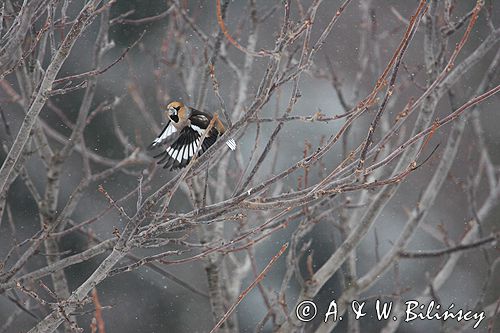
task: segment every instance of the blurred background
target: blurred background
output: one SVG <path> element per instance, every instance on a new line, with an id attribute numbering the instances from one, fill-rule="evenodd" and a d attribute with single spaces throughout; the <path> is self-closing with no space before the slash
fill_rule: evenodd
<path id="1" fill-rule="evenodd" d="M 110 10 L 109 40 L 115 46 L 103 55 L 102 64 L 110 64 L 135 43 L 122 60 L 98 77 L 92 110 L 113 103 L 112 110 L 97 111 L 83 134 L 89 151 L 114 160 L 122 159 L 138 147 L 145 160 L 152 155 L 145 149 L 165 123 L 160 107 L 175 99 L 197 108 L 204 83 L 209 86 L 202 109 L 219 113 L 220 103 L 209 80 L 204 82 L 205 64 L 211 54 L 197 32 L 189 28 L 171 1 L 115 1 Z M 347 106 L 353 107 L 369 93 L 401 40 L 409 19 L 417 7 L 417 1 L 352 1 L 340 18 L 311 66 L 300 78 L 300 96 L 291 115 L 310 117 L 320 113 L 326 118 L 345 113 L 333 82 L 338 82 Z M 209 332 L 214 323 L 207 295 L 207 283 L 203 262 L 195 261 L 184 264 L 164 266 L 164 270 L 206 294 L 200 295 L 148 267 L 117 275 L 104 281 L 97 287 L 107 332 Z M 475 191 L 477 207 L 470 207 L 471 180 L 481 171 L 477 135 L 467 123 L 460 149 L 445 183 L 425 219 L 408 246 L 407 251 L 444 249 L 443 239 L 456 244 L 466 232 L 475 210 L 480 209 L 489 191 L 487 181 L 481 181 Z M 434 134 L 428 146 L 440 146 L 427 162 L 405 179 L 356 251 L 356 267 L 360 276 L 369 270 L 391 246 L 402 230 L 410 212 L 416 205 L 439 160 L 452 126 L 446 125 Z M 455 303 L 458 308 L 473 308 L 484 293 L 484 304 L 490 304 L 499 299 L 498 245 L 463 252 L 452 274 L 436 294 L 441 304 Z M 257 184 L 302 159 L 306 145 L 311 152 L 340 128 L 345 120 L 303 121 L 286 121 L 267 159 L 250 184 Z M 37 205 L 22 179 L 17 179 L 10 188 L 7 199 L 10 212 L 4 214 L 0 227 L 0 258 L 4 258 L 15 244 L 31 237 L 40 230 Z M 246 98 L 237 106 L 238 86 L 231 65 L 243 70 L 246 55 L 224 40 L 220 53 L 231 62 L 217 59 L 215 73 L 226 108 L 234 123 L 249 106 L 267 67 L 267 57 L 254 57 Z M 400 259 L 396 270 L 390 269 L 365 295 L 371 303 L 376 298 L 390 297 L 400 287 L 403 299 L 412 299 L 420 294 L 448 257 L 427 259 Z M 424 29 L 422 24 L 411 43 L 399 73 L 397 95 L 390 103 L 384 116 L 389 127 L 411 98 L 420 97 L 426 84 L 423 47 Z M 154 160 L 131 167 L 132 173 L 118 172 L 98 183 L 90 184 L 71 217 L 76 224 L 90 219 L 108 207 L 108 201 L 96 188 L 101 184 L 113 198 L 122 198 L 138 185 L 137 174 L 151 171 Z M 71 132 L 70 124 L 75 122 L 85 90 L 81 89 L 63 95 L 51 97 L 39 117 L 54 133 L 47 135 L 54 148 L 62 146 L 57 136 L 68 137 Z M 274 121 L 250 125 L 237 135 L 238 152 L 230 157 L 227 171 L 229 188 L 236 184 L 255 147 L 261 153 L 276 125 Z M 258 24 L 256 50 L 273 48 L 282 24 L 282 1 L 257 1 Z M 479 120 L 484 131 L 482 139 L 494 166 L 500 165 L 499 97 L 495 96 L 478 105 Z M 19 92 L 19 82 L 15 72 L 3 79 L 0 98 L 4 120 L 0 130 L 0 139 L 9 146 L 13 140 L 4 126 L 6 122 L 14 138 L 27 111 L 6 92 L 6 85 Z M 99 28 L 98 18 L 80 37 L 57 78 L 92 70 L 92 54 Z M 334 224 L 320 221 L 304 241 L 311 241 L 307 254 L 314 253 L 314 270 L 320 268 L 343 239 Z M 9 291 L 0 296 L 0 328 L 11 318 L 15 321 L 4 332 L 26 332 L 48 313 L 36 306 L 29 315 L 15 304 Z M 213 44 L 219 32 L 215 2 L 186 0 L 179 4 Z M 471 99 L 499 48 L 498 43 L 452 87 L 459 106 Z M 235 311 L 241 332 L 253 332 L 268 311 L 256 287 L 245 298 Z M 251 24 L 249 1 L 237 0 L 229 3 L 225 17 L 226 27 L 242 45 L 246 45 Z M 289 227 L 278 231 L 255 247 L 255 259 L 261 271 L 297 227 L 298 220 L 292 220 Z M 81 157 L 76 153 L 65 163 L 60 198 L 67 198 L 79 183 L 83 174 Z M 65 269 L 70 291 L 76 289 L 105 258 L 104 254 Z M 122 229 L 126 221 L 115 210 L 111 210 L 89 227 L 96 238 L 105 239 L 111 237 L 115 228 Z M 485 8 L 458 58 L 457 64 L 476 50 L 490 32 Z M 257 115 L 261 118 L 279 118 L 287 106 L 292 86 L 291 82 L 281 88 Z M 80 252 L 90 247 L 94 242 L 85 232 L 73 232 L 60 239 L 62 257 Z M 321 164 L 310 169 L 309 182 L 315 184 L 344 159 L 340 144 L 323 158 Z M 397 332 L 453 331 L 457 322 L 419 321 L 400 324 Z M 348 151 L 356 148 L 365 137 L 375 111 L 364 114 L 350 129 L 345 145 Z M 319 7 L 311 39 L 316 41 L 342 2 L 326 1 Z M 342 282 L 337 273 L 323 288 L 317 299 L 318 308 L 326 310 L 329 302 L 341 294 Z M 46 174 L 41 160 L 36 154 L 26 160 L 26 170 L 40 192 L 46 185 Z M 273 267 L 261 284 L 279 291 L 285 270 L 284 256 Z M 500 207 L 497 200 L 481 224 L 485 236 L 498 230 Z M 176 213 L 189 212 L 194 207 L 186 191 L 177 191 L 171 205 Z M 175 172 L 158 169 L 148 189 L 150 194 L 173 177 Z M 473 9 L 474 1 L 455 1 L 451 19 L 458 20 Z M 376 321 L 371 312 L 361 323 L 361 332 L 379 332 L 386 323 Z M 24 273 L 46 266 L 46 257 L 40 252 L 27 263 Z M 286 293 L 288 306 L 293 308 L 301 286 L 293 279 Z M 282 181 L 282 192 L 297 190 L 302 180 L 295 174 Z M 495 27 L 500 25 L 500 5 L 493 1 L 485 1 Z M 291 1 L 291 20 L 298 23 L 301 7 L 309 8 L 309 1 Z M 435 118 L 442 118 L 453 110 L 447 97 L 438 102 Z M 249 225 L 259 225 L 273 214 L 256 211 L 248 215 Z M 78 317 L 78 325 L 89 332 L 94 313 L 89 311 Z M 75 17 L 82 7 L 81 1 L 71 1 L 67 17 Z M 450 37 L 448 54 L 463 35 L 463 27 Z M 134 198 L 122 202 L 126 212 L 133 216 L 136 203 Z M 403 138 L 409 137 L 414 115 L 398 134 Z M 242 290 L 255 279 L 249 273 L 242 281 Z M 348 214 L 357 214 L 367 206 L 359 203 Z M 351 193 L 344 197 L 357 204 L 358 193 Z M 347 321 L 336 326 L 335 332 L 345 332 Z M 151 254 L 151 250 L 135 250 L 138 257 Z M 310 332 L 319 322 L 319 317 L 305 328 Z M 118 138 L 115 128 L 119 128 L 128 145 Z M 475 332 L 488 332 L 488 326 L 483 323 Z M 302 272 L 307 275 L 306 261 L 300 260 Z M 491 83 L 498 86 L 500 79 L 496 75 Z M 38 21 L 32 30 L 37 31 L 43 24 Z M 268 324 L 261 331 L 270 332 L 273 328 Z M 12 1 L 12 7 L 19 8 L 20 1 Z M 4 160 L 7 152 L 1 151 L 0 160 Z M 149 22 L 139 20 L 159 16 Z M 42 279 L 50 286 L 50 276 Z M 334 211 L 330 219 L 339 219 Z M 210 183 L 214 192 L 218 184 Z M 500 332 L 498 322 L 493 330 Z"/>

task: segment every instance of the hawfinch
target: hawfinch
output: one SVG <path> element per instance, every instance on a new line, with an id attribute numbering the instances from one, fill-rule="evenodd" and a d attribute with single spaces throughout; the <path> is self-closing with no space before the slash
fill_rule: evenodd
<path id="1" fill-rule="evenodd" d="M 208 127 L 212 119 L 212 115 L 186 106 L 181 102 L 174 101 L 168 104 L 165 111 L 165 114 L 168 120 L 166 126 L 157 138 L 150 144 L 149 150 L 160 146 L 164 151 L 154 157 L 159 159 L 157 163 L 160 164 L 165 163 L 163 167 L 171 170 L 183 168 L 188 164 L 195 153 L 202 137 L 205 131 Z M 207 150 L 217 139 L 221 135 L 225 132 L 225 128 L 218 118 L 214 125 L 201 144 L 198 155 L 199 156 Z M 233 139 L 228 139 L 225 144 L 232 150 L 235 150 L 236 144 Z M 172 144 L 173 138 L 175 140 Z"/>

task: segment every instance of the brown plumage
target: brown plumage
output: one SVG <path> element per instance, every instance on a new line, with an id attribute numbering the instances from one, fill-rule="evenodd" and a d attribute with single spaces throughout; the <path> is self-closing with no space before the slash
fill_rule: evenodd
<path id="1" fill-rule="evenodd" d="M 212 115 L 184 105 L 182 102 L 174 101 L 167 105 L 165 112 L 166 117 L 168 121 L 165 127 L 158 137 L 152 142 L 149 149 L 160 147 L 164 150 L 154 157 L 159 159 L 157 163 L 160 164 L 164 163 L 164 168 L 170 167 L 170 170 L 182 168 L 186 166 L 194 155 L 202 137 L 209 125 L 212 119 Z M 208 149 L 217 139 L 221 135 L 225 132 L 225 128 L 221 121 L 217 119 L 214 125 L 201 144 L 198 154 L 199 156 Z M 227 146 L 233 151 L 236 147 L 236 143 L 232 138 L 226 141 Z M 176 138 L 175 142 L 171 143 L 171 141 Z"/>

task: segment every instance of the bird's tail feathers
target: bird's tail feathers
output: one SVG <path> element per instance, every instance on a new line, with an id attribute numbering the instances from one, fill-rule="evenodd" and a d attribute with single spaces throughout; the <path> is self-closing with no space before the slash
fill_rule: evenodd
<path id="1" fill-rule="evenodd" d="M 226 145 L 232 150 L 234 151 L 236 148 L 236 143 L 234 139 L 230 139 L 226 141 Z"/>

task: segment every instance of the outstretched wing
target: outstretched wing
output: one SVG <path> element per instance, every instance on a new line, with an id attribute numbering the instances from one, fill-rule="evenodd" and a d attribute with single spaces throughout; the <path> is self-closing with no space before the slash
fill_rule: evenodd
<path id="1" fill-rule="evenodd" d="M 169 120 L 165 127 L 157 138 L 149 145 L 148 149 L 152 149 L 159 146 L 163 143 L 170 137 L 177 132 L 177 130 L 173 125 L 173 123 Z"/>
<path id="2" fill-rule="evenodd" d="M 168 147 L 161 153 L 153 157 L 161 159 L 156 163 L 160 164 L 165 163 L 163 167 L 166 168 L 170 167 L 170 170 L 182 168 L 186 166 L 194 155 L 200 143 L 201 138 L 205 130 L 195 125 L 191 125 L 183 128 L 177 140 L 173 144 Z M 201 145 L 198 155 L 200 155 L 204 152 L 217 140 L 218 132 L 212 129 Z"/>
<path id="3" fill-rule="evenodd" d="M 212 117 L 210 114 L 200 111 L 192 109 L 192 114 L 190 118 L 191 126 L 196 130 L 202 135 L 204 129 L 208 127 Z M 215 131 L 217 136 L 221 135 L 226 131 L 221 121 L 218 119 L 214 126 L 212 131 Z M 236 149 L 236 143 L 234 139 L 231 138 L 226 141 L 226 145 L 233 151 Z"/>

